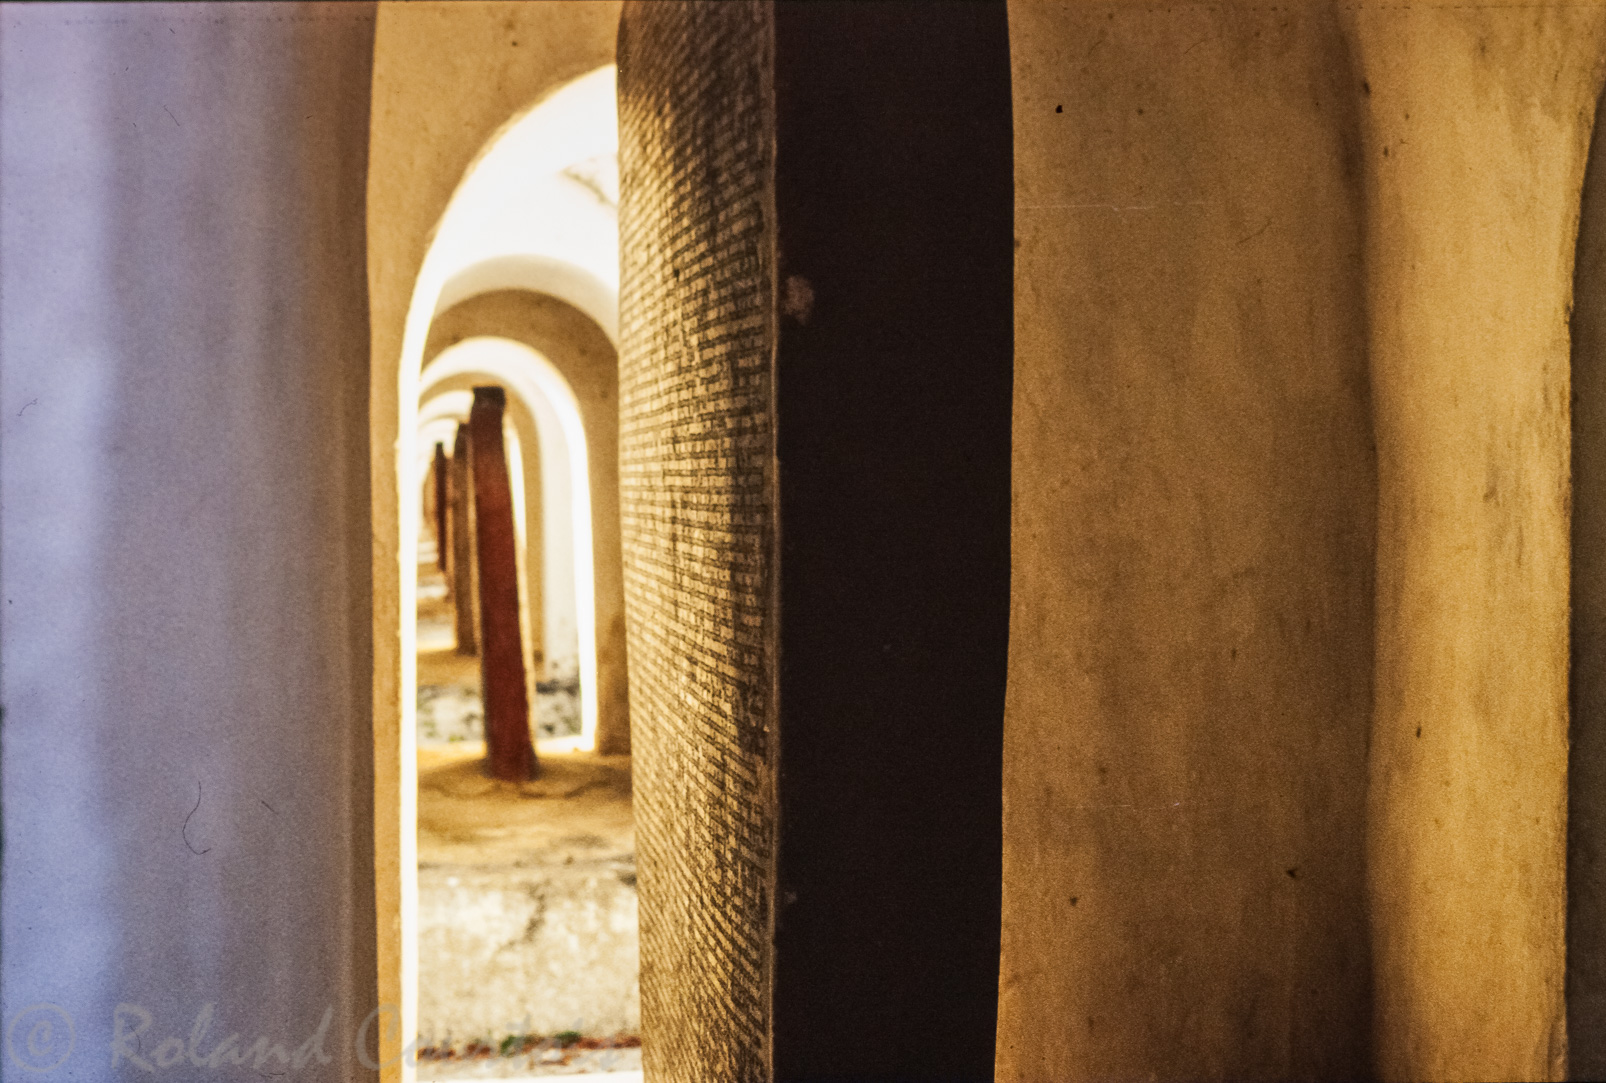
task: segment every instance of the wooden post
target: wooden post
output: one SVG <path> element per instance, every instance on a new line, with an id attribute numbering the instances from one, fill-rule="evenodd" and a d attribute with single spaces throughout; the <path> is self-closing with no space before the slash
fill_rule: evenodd
<path id="1" fill-rule="evenodd" d="M 450 463 L 450 533 L 452 552 L 451 589 L 455 605 L 457 653 L 467 655 L 478 653 L 477 620 L 477 596 L 474 567 L 472 476 L 469 466 L 470 458 L 468 428 L 465 424 L 458 427 L 454 442 L 454 451 Z"/>
<path id="2" fill-rule="evenodd" d="M 489 773 L 500 780 L 523 781 L 534 777 L 538 767 L 530 730 L 530 712 L 520 614 L 515 524 L 503 435 L 505 393 L 499 386 L 476 387 L 468 427 L 473 488 L 473 515 L 478 574 L 481 673 Z"/>
<path id="3" fill-rule="evenodd" d="M 448 528 L 448 485 L 447 474 L 448 464 L 442 442 L 436 442 L 434 451 L 433 472 L 434 502 L 434 518 L 436 533 L 438 568 L 444 573 L 448 566 L 447 553 L 449 533 Z"/>

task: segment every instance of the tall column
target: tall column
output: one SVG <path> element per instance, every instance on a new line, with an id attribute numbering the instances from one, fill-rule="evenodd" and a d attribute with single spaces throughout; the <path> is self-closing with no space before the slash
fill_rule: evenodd
<path id="1" fill-rule="evenodd" d="M 1359 191 L 1350 174 L 1357 111 L 1344 40 L 1330 9 L 1019 2 L 1011 5 L 1016 177 L 1013 593 L 1004 779 L 1005 871 L 998 1080 L 1358 1079 L 1369 1071 L 1369 979 L 1363 860 L 1366 745 L 1370 714 L 1372 531 L 1376 494 L 1367 401 Z"/>
<path id="2" fill-rule="evenodd" d="M 432 472 L 434 504 L 433 514 L 436 536 L 438 568 L 444 573 L 448 567 L 449 523 L 448 497 L 449 487 L 447 470 L 448 466 L 443 444 L 439 441 L 435 445 Z"/>
<path id="3" fill-rule="evenodd" d="M 538 770 L 530 726 L 531 716 L 522 628 L 514 514 L 503 434 L 505 392 L 500 386 L 476 387 L 469 421 L 470 467 L 473 477 L 474 534 L 477 562 L 481 672 L 489 772 L 495 778 L 516 782 L 533 778 Z"/>
<path id="4" fill-rule="evenodd" d="M 356 1081 L 373 1079 L 352 1046 L 365 1017 L 384 1001 L 376 987 L 374 786 L 395 788 L 397 763 L 375 763 L 371 734 L 373 691 L 368 307 L 364 247 L 374 5 L 361 3 L 216 5 L 131 3 L 66 6 L 0 5 L 0 492 L 0 634 L 4 812 L 0 907 L 6 1080 L 161 1076 L 192 1057 L 236 1055 L 264 1035 L 262 1072 Z M 135 1054 L 110 1066 L 117 1018 Z"/>
<path id="5" fill-rule="evenodd" d="M 448 529 L 452 548 L 451 587 L 454 601 L 457 654 L 470 655 L 478 652 L 478 600 L 473 515 L 473 478 L 468 424 L 457 427 L 450 465 L 449 499 L 451 520 Z"/>
<path id="6" fill-rule="evenodd" d="M 648 1077 L 669 1081 L 990 1079 L 998 992 L 1000 766 L 1009 588 L 1011 155 L 1007 15 L 1002 3 L 639 3 L 626 4 L 619 33 L 621 205 L 620 481 L 642 929 L 642 1008 Z"/>
<path id="7" fill-rule="evenodd" d="M 1370 754 L 1368 861 L 1376 977 L 1376 1057 L 1381 1076 L 1390 1080 L 1558 1079 L 1564 1071 L 1567 1043 L 1563 999 L 1568 727 L 1569 488 L 1569 315 L 1582 179 L 1606 42 L 1606 10 L 1596 6 L 1492 8 L 1426 4 L 1348 9 L 1364 106 L 1361 149 L 1366 195 L 1371 378 L 1379 472 L 1376 707 Z"/>

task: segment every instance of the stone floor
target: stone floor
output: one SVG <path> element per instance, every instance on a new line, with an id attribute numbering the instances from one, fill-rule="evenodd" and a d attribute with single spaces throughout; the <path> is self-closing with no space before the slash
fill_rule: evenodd
<path id="1" fill-rule="evenodd" d="M 416 1075 L 421 1083 L 433 1083 L 456 1080 L 489 1079 L 512 1080 L 583 1074 L 590 1080 L 605 1080 L 614 1083 L 638 1083 L 642 1078 L 640 1047 L 591 1050 L 549 1048 L 509 1057 L 466 1058 L 448 1061 L 419 1061 Z"/>
<path id="2" fill-rule="evenodd" d="M 485 776 L 477 658 L 457 655 L 451 642 L 450 603 L 428 587 L 438 574 L 432 566 L 420 566 L 418 862 L 420 931 L 419 1080 L 541 1077 L 573 1073 L 621 1081 L 640 1078 L 637 910 L 629 757 L 543 752 L 539 779 L 523 784 L 502 783 Z M 548 720 L 561 713 L 562 689 L 538 697 L 549 703 Z"/>
<path id="3" fill-rule="evenodd" d="M 543 1044 L 552 1069 L 565 1067 L 554 1043 L 579 1038 L 616 1042 L 639 1034 L 637 902 L 628 758 L 576 753 L 543 756 L 541 778 L 524 784 L 498 782 L 482 773 L 483 745 L 468 744 L 447 748 L 422 748 L 419 753 L 420 1036 L 428 1047 L 465 1051 L 472 1043 L 491 1049 Z M 623 1068 L 638 1052 L 611 1049 L 580 1061 L 601 1067 L 610 1059 Z"/>

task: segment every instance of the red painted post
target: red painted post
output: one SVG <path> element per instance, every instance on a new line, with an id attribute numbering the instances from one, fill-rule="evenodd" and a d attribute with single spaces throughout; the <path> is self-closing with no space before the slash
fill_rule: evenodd
<path id="1" fill-rule="evenodd" d="M 448 567 L 447 554 L 449 541 L 448 534 L 448 484 L 447 473 L 448 465 L 443 443 L 437 442 L 434 449 L 433 476 L 435 504 L 434 509 L 437 549 L 437 566 L 444 573 Z"/>
<path id="2" fill-rule="evenodd" d="M 470 465 L 473 476 L 475 538 L 478 560 L 481 670 L 489 773 L 500 780 L 523 781 L 535 777 L 538 766 L 531 734 L 520 611 L 515 524 L 503 435 L 505 393 L 501 387 L 476 387 L 469 421 Z"/>
<path id="3" fill-rule="evenodd" d="M 469 466 L 471 458 L 467 424 L 457 427 L 450 467 L 450 508 L 451 522 L 449 528 L 452 550 L 451 590 L 454 602 L 457 652 L 463 655 L 474 655 L 478 649 L 477 618 L 477 590 L 475 584 L 472 515 L 472 476 Z"/>

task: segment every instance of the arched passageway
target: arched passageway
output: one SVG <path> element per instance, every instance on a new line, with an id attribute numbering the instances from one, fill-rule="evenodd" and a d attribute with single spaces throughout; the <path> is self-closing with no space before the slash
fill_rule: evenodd
<path id="1" fill-rule="evenodd" d="M 236 1029 L 272 1072 L 292 1060 L 334 1078 L 405 1077 L 400 1048 L 417 1022 L 420 910 L 470 899 L 484 879 L 415 876 L 414 560 L 423 469 L 487 373 L 420 403 L 422 374 L 450 346 L 492 333 L 567 362 L 486 310 L 430 346 L 452 311 L 508 291 L 562 301 L 621 349 L 621 460 L 643 817 L 650 1070 L 672 1079 L 800 1078 L 1590 1078 L 1602 1058 L 1603 528 L 1602 234 L 1597 103 L 1606 62 L 1606 8 L 1589 5 L 1011 5 L 631 4 L 624 19 L 624 318 L 608 313 L 612 272 L 588 245 L 608 227 L 607 154 L 549 132 L 577 156 L 535 178 L 572 213 L 511 243 L 469 228 L 458 265 L 427 259 L 452 194 L 501 129 L 613 58 L 617 5 L 385 4 L 342 4 L 0 8 L 1 391 L 5 1034 L 48 1007 L 83 1023 L 71 1075 L 106 1073 L 105 1035 L 135 1002 L 152 1026 L 111 1065 L 177 1067 Z M 501 431 L 525 477 L 527 527 L 543 467 L 535 412 Z M 999 691 L 1004 591 L 1009 601 L 1008 702 Z M 52 1044 L 32 1025 L 6 1067 Z M 445 772 L 430 800 L 484 778 Z M 548 798 L 515 787 L 496 816 Z"/>
<path id="2" fill-rule="evenodd" d="M 617 240 L 614 168 L 613 71 L 605 67 L 565 86 L 505 127 L 468 171 L 443 214 L 414 285 L 398 367 L 405 402 L 428 393 L 424 369 L 448 341 L 504 331 L 545 344 L 562 369 L 558 383 L 583 388 L 588 411 L 580 426 L 597 430 L 588 443 L 602 447 L 595 486 L 587 473 L 583 492 L 564 499 L 568 472 L 560 467 L 562 421 L 542 427 L 544 508 L 555 510 L 617 489 L 616 473 L 609 475 L 615 375 L 610 351 L 594 340 L 617 323 Z M 616 570 L 618 561 L 616 513 L 600 532 L 589 521 L 573 523 L 579 550 L 542 532 L 544 565 L 540 575 L 547 614 L 573 613 L 578 639 L 572 665 L 580 680 L 584 741 L 618 753 L 628 750 L 628 705 L 622 645 L 608 654 L 606 695 L 599 694 L 595 614 L 604 611 L 616 640 L 623 636 Z M 556 558 L 569 553 L 574 571 L 583 575 L 587 566 L 604 568 L 611 597 L 599 596 L 595 574 L 588 585 L 569 587 L 573 574 Z M 570 656 L 552 652 L 569 639 L 566 626 L 548 646 L 548 666 L 564 667 Z M 587 595 L 567 606 L 558 603 L 572 589 Z M 538 395 L 524 398 L 526 408 L 542 411 Z M 404 417 L 400 431 L 408 436 L 417 428 Z M 581 433 L 570 433 L 567 443 L 587 443 Z M 449 326 L 436 329 L 444 315 Z"/>
<path id="3" fill-rule="evenodd" d="M 478 1000 L 487 1034 L 513 1024 L 502 1009 L 523 995 L 543 1005 L 519 1033 L 570 1029 L 564 1010 L 587 1016 L 586 1034 L 633 1033 L 636 1026 L 633 844 L 628 843 L 629 704 L 625 671 L 616 473 L 617 182 L 610 40 L 606 56 L 511 105 L 469 157 L 417 257 L 404 317 L 376 323 L 376 339 L 391 343 L 398 465 L 421 472 L 476 388 L 495 386 L 507 393 L 507 439 L 522 534 L 520 579 L 528 682 L 542 766 L 540 775 L 487 831 L 540 843 L 542 825 L 521 818 L 551 793 L 586 792 L 624 810 L 622 826 L 569 830 L 569 837 L 608 839 L 602 852 L 573 852 L 618 885 L 574 912 L 603 912 L 613 933 L 578 934 L 597 951 L 567 957 L 556 945 L 574 926 L 548 906 L 552 936 L 538 951 L 569 978 L 555 986 L 532 985 L 487 955 L 478 983 L 452 961 L 478 957 L 489 940 L 452 940 L 452 907 L 476 905 L 460 887 L 413 868 L 445 855 L 440 816 L 466 814 L 447 746 L 415 736 L 443 702 L 441 687 L 476 694 L 484 676 L 438 652 L 407 665 L 421 644 L 403 617 L 432 602 L 408 581 L 421 523 L 422 472 L 398 485 L 397 552 L 402 578 L 398 611 L 399 692 L 419 680 L 421 708 L 402 698 L 392 724 L 381 715 L 376 726 L 376 756 L 396 756 L 398 790 L 418 793 L 418 827 L 406 802 L 396 804 L 398 931 L 393 978 L 403 1008 L 401 1032 L 461 1038 L 467 1017 L 457 1007 Z M 557 880 L 537 885 L 511 873 L 475 889 L 511 913 L 535 897 L 581 899 Z M 585 970 L 605 971 L 611 999 L 588 1008 L 568 994 L 586 984 Z M 437 16 L 421 11 L 417 22 L 397 12 L 395 46 L 405 52 L 413 29 Z M 395 189 L 386 210 L 369 213 L 405 220 L 414 191 Z M 425 584 L 448 598 L 438 617 L 463 627 L 451 584 Z M 555 4 L 552 19 L 594 21 L 592 14 Z M 522 33 L 510 23 L 492 35 L 505 45 Z M 574 706 L 573 728 L 558 709 L 565 695 Z M 402 150 L 412 133 L 398 128 L 393 145 Z M 383 19 L 378 49 L 383 69 L 387 39 Z M 532 859 L 506 852 L 515 865 Z"/>

